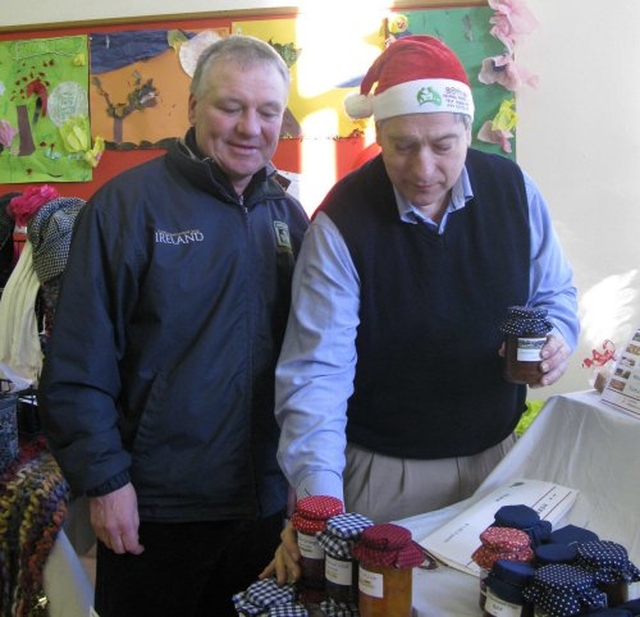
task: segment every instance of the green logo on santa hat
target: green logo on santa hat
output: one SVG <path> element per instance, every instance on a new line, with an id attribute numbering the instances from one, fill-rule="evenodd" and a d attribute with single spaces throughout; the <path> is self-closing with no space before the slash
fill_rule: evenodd
<path id="1" fill-rule="evenodd" d="M 442 99 L 438 92 L 437 92 L 430 87 L 422 87 L 417 93 L 416 97 L 419 105 L 430 103 L 439 106 L 442 104 Z"/>

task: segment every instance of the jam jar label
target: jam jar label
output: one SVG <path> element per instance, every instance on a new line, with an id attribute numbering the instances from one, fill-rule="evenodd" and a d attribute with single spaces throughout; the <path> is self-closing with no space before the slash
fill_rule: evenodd
<path id="1" fill-rule="evenodd" d="M 538 362 L 542 360 L 540 353 L 546 342 L 546 337 L 536 337 L 532 338 L 526 337 L 518 337 L 517 342 L 517 356 L 516 354 L 517 361 L 524 362 Z"/>
<path id="2" fill-rule="evenodd" d="M 361 592 L 366 595 L 377 598 L 384 598 L 384 577 L 382 574 L 369 571 L 360 566 L 358 574 L 358 587 Z"/>
<path id="3" fill-rule="evenodd" d="M 325 555 L 323 550 L 316 537 L 298 532 L 297 537 L 298 545 L 301 555 L 306 558 L 315 559 L 324 559 Z"/>
<path id="4" fill-rule="evenodd" d="M 353 572 L 353 563 L 349 560 L 337 559 L 327 554 L 325 564 L 325 576 L 327 580 L 338 585 L 350 586 L 352 582 Z"/>
<path id="5" fill-rule="evenodd" d="M 517 605 L 497 597 L 488 589 L 484 611 L 490 615 L 497 617 L 521 617 L 523 608 L 522 605 Z"/>

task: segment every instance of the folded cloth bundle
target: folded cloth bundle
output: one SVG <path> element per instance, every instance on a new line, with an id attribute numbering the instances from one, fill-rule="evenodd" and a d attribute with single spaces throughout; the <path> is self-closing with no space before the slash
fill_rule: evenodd
<path id="1" fill-rule="evenodd" d="M 270 608 L 280 605 L 293 603 L 295 599 L 295 585 L 292 583 L 288 583 L 282 586 L 278 585 L 275 579 L 270 578 L 256 581 L 249 586 L 246 591 L 235 594 L 232 599 L 237 612 L 242 615 L 253 617 L 267 614 Z"/>

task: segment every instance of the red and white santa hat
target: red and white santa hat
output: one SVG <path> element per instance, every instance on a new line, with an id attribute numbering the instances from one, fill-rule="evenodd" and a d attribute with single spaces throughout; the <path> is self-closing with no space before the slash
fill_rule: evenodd
<path id="1" fill-rule="evenodd" d="M 359 119 L 373 116 L 376 121 L 395 116 L 417 113 L 451 112 L 465 114 L 473 119 L 474 105 L 469 81 L 462 63 L 453 51 L 438 39 L 427 35 L 413 35 L 396 40 L 375 60 L 362 81 L 359 94 L 353 94 L 345 99 L 345 108 L 350 118 Z M 377 81 L 375 92 L 371 89 Z"/>

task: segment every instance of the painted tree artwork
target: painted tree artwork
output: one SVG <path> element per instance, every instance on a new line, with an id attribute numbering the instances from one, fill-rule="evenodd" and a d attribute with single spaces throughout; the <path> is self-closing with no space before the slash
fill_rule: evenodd
<path id="1" fill-rule="evenodd" d="M 84 156 L 91 148 L 91 136 L 88 112 L 88 52 L 86 35 L 43 39 L 15 40 L 0 43 L 0 182 L 12 183 L 89 181 L 92 177 L 92 166 Z"/>
<path id="2" fill-rule="evenodd" d="M 188 99 L 192 70 L 201 51 L 209 44 L 230 34 L 228 28 L 216 28 L 199 31 L 189 32 L 178 29 L 142 30 L 91 34 L 90 100 L 93 135 L 104 138 L 106 150 L 122 150 L 164 148 L 175 138 L 183 136 L 188 127 Z"/>
<path id="3" fill-rule="evenodd" d="M 91 34 L 90 38 L 91 54 L 90 102 L 92 113 L 92 129 L 94 136 L 103 136 L 107 150 L 119 150 L 165 148 L 173 139 L 183 136 L 188 127 L 188 101 L 190 84 L 197 61 L 202 51 L 212 43 L 229 35 L 229 28 L 222 27 L 191 31 L 177 29 L 129 31 Z M 295 65 L 302 51 L 290 41 L 285 43 L 269 38 L 269 43 L 283 59 L 290 69 Z M 301 136 L 301 127 L 291 109 L 286 108 L 281 138 L 297 137 Z"/>
<path id="4" fill-rule="evenodd" d="M 142 75 L 134 70 L 132 90 L 126 94 L 126 102 L 113 103 L 110 94 L 102 87 L 102 83 L 99 77 L 95 76 L 91 79 L 92 84 L 97 92 L 104 100 L 106 104 L 106 112 L 109 117 L 113 119 L 113 128 L 112 139 L 115 144 L 122 144 L 123 138 L 123 124 L 125 119 L 130 115 L 136 111 L 141 111 L 147 108 L 156 106 L 157 102 L 158 92 L 154 86 L 152 78 L 143 81 Z"/>

